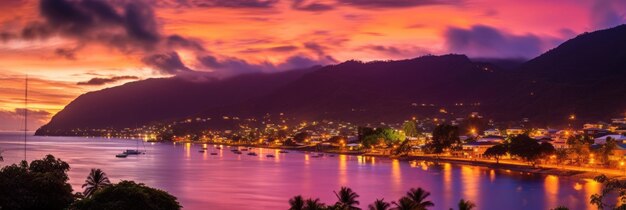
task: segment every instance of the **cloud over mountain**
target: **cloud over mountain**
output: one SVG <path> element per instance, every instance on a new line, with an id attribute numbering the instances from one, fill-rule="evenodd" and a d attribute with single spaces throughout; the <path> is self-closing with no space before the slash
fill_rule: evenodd
<path id="1" fill-rule="evenodd" d="M 504 57 L 521 58 L 530 58 L 540 54 L 543 50 L 542 38 L 531 34 L 521 35 L 516 35 L 501 31 L 496 28 L 484 25 L 475 25 L 468 29 L 455 27 L 449 27 L 445 32 L 445 36 L 447 47 L 450 52 L 466 54 L 473 57 L 491 57 L 500 58 Z"/>

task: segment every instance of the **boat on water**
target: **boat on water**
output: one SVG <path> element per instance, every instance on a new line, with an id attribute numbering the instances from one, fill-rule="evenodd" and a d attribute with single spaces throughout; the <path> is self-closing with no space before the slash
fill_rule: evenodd
<path id="1" fill-rule="evenodd" d="M 280 151 L 278 152 L 280 153 L 290 153 L 288 151 L 282 150 Z"/>
<path id="2" fill-rule="evenodd" d="M 242 149 L 240 150 L 242 151 L 248 151 L 249 149 L 244 148 Z"/>
<path id="3" fill-rule="evenodd" d="M 276 156 L 269 154 L 265 156 L 268 158 L 273 158 Z"/>
<path id="4" fill-rule="evenodd" d="M 219 146 L 217 146 L 216 149 L 220 150 L 223 149 Z"/>
<path id="5" fill-rule="evenodd" d="M 123 154 L 130 155 L 136 155 L 143 154 L 141 151 L 137 150 L 127 150 L 123 152 Z"/>
<path id="6" fill-rule="evenodd" d="M 234 151 L 235 154 L 242 154 L 242 152 L 240 151 Z"/>
<path id="7" fill-rule="evenodd" d="M 236 152 L 240 150 L 237 149 L 231 149 L 232 152 Z"/>
<path id="8" fill-rule="evenodd" d="M 256 156 L 258 155 L 254 152 L 250 152 L 246 154 L 252 156 Z"/>
<path id="9" fill-rule="evenodd" d="M 122 153 L 120 154 L 118 154 L 114 157 L 121 158 L 125 158 L 129 155 L 128 154 Z"/>
<path id="10" fill-rule="evenodd" d="M 205 150 L 200 150 L 197 152 L 204 153 L 205 153 Z"/>
<path id="11" fill-rule="evenodd" d="M 209 154 L 213 155 L 217 155 L 219 153 L 213 152 Z"/>

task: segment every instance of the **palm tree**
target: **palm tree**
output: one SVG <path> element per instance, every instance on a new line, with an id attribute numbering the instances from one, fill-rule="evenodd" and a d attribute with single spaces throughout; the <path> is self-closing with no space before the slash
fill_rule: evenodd
<path id="1" fill-rule="evenodd" d="M 418 206 L 414 201 L 407 197 L 403 197 L 397 202 L 392 202 L 392 204 L 396 206 L 396 207 L 391 210 L 422 210 L 422 209 L 418 207 Z"/>
<path id="2" fill-rule="evenodd" d="M 430 193 L 421 188 L 411 188 L 407 193 L 406 198 L 408 198 L 414 202 L 420 210 L 421 209 L 427 209 L 427 207 L 431 207 L 434 206 L 434 203 L 430 201 L 426 200 Z"/>
<path id="3" fill-rule="evenodd" d="M 340 191 L 339 192 L 333 191 L 336 196 L 338 200 L 337 205 L 341 207 L 342 209 L 355 210 L 359 210 L 361 209 L 357 207 L 354 205 L 358 205 L 361 203 L 356 199 L 360 196 L 350 188 L 346 187 L 341 187 Z"/>
<path id="4" fill-rule="evenodd" d="M 468 200 L 461 199 L 458 204 L 459 210 L 471 210 L 476 207 L 476 204 L 475 204 Z"/>
<path id="5" fill-rule="evenodd" d="M 304 200 L 301 195 L 297 195 L 299 196 L 295 196 L 289 200 L 290 207 L 289 210 L 303 210 L 304 208 L 305 203 Z"/>
<path id="6" fill-rule="evenodd" d="M 378 199 L 373 203 L 368 206 L 368 209 L 371 210 L 388 210 L 390 208 L 390 204 L 384 201 L 384 199 Z"/>
<path id="7" fill-rule="evenodd" d="M 326 207 L 324 203 L 321 203 L 319 198 L 314 199 L 310 198 L 305 201 L 306 206 L 302 209 L 305 210 L 322 210 Z"/>
<path id="8" fill-rule="evenodd" d="M 84 185 L 82 185 L 82 188 L 85 188 L 84 193 L 83 193 L 85 197 L 89 197 L 95 192 L 101 189 L 111 185 L 111 183 L 108 178 L 106 174 L 100 169 L 94 169 L 92 168 L 90 173 L 86 180 Z"/>

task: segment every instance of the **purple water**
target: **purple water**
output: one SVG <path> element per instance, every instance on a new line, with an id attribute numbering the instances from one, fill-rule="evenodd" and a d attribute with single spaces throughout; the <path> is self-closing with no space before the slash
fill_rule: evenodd
<path id="1" fill-rule="evenodd" d="M 432 193 L 429 199 L 435 203 L 434 209 L 447 209 L 454 207 L 461 198 L 470 200 L 478 205 L 478 209 L 550 209 L 562 204 L 572 209 L 590 209 L 589 197 L 600 190 L 600 185 L 591 180 L 582 180 L 563 177 L 525 174 L 502 170 L 495 170 L 483 167 L 448 164 L 411 163 L 381 158 L 339 155 L 332 157 L 313 158 L 313 155 L 294 151 L 284 154 L 272 149 L 253 149 L 259 156 L 237 155 L 231 152 L 228 146 L 219 151 L 209 144 L 207 153 L 199 153 L 203 145 L 160 143 L 139 143 L 139 149 L 148 151 L 145 155 L 116 158 L 115 155 L 126 149 L 135 149 L 137 141 L 117 139 L 70 137 L 42 137 L 28 136 L 27 160 L 40 159 L 49 153 L 69 163 L 72 168 L 69 172 L 70 181 L 75 191 L 83 191 L 80 187 L 91 168 L 102 168 L 114 183 L 123 180 L 132 180 L 165 190 L 176 196 L 185 209 L 288 209 L 288 198 L 300 194 L 306 197 L 318 197 L 328 205 L 336 202 L 332 191 L 348 185 L 360 195 L 361 207 L 365 208 L 377 198 L 384 198 L 388 201 L 396 200 L 412 187 L 422 187 Z M 0 134 L 0 151 L 3 151 L 4 162 L 0 162 L 0 167 L 23 160 L 23 134 L 5 132 Z M 274 154 L 276 158 L 267 158 L 265 154 Z M 211 151 L 219 152 L 216 156 L 209 155 Z"/>

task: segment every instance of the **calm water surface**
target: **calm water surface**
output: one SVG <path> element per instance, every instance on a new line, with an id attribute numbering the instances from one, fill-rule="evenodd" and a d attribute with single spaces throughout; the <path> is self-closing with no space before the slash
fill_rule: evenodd
<path id="1" fill-rule="evenodd" d="M 230 152 L 229 147 L 219 150 L 208 144 L 208 153 L 200 153 L 201 145 L 161 143 L 151 143 L 139 144 L 141 149 L 147 150 L 146 155 L 132 156 L 124 159 L 113 157 L 124 149 L 135 149 L 136 141 L 116 139 L 72 137 L 34 137 L 29 137 L 27 160 L 40 159 L 47 154 L 51 154 L 69 163 L 72 168 L 69 172 L 70 181 L 75 191 L 83 191 L 80 187 L 91 168 L 102 168 L 114 183 L 123 180 L 133 180 L 168 191 L 177 197 L 185 209 L 287 209 L 289 197 L 300 194 L 306 197 L 318 197 L 327 204 L 335 202 L 333 191 L 343 186 L 349 186 L 359 194 L 362 208 L 379 197 L 389 201 L 399 199 L 410 187 L 421 187 L 431 192 L 430 198 L 435 204 L 435 209 L 447 209 L 454 206 L 462 198 L 476 202 L 478 209 L 549 209 L 563 204 L 572 209 L 590 209 L 588 198 L 600 190 L 600 185 L 590 180 L 582 180 L 551 176 L 531 175 L 482 167 L 442 164 L 411 163 L 380 158 L 338 155 L 334 157 L 313 158 L 312 155 L 293 151 L 287 154 L 281 154 L 272 149 L 254 149 L 260 156 L 237 155 Z M 0 133 L 0 146 L 5 160 L 0 166 L 16 163 L 23 159 L 23 136 L 17 133 Z M 266 158 L 265 154 L 274 154 L 277 158 Z M 209 154 L 212 150 L 219 153 L 215 157 Z"/>

